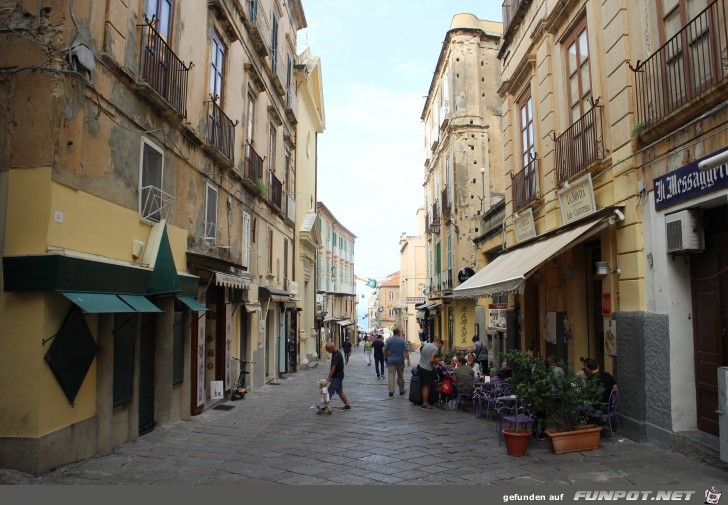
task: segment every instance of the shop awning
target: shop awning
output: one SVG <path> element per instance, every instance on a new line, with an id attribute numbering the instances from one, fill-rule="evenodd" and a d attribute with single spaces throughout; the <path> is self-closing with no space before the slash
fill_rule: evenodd
<path id="1" fill-rule="evenodd" d="M 138 312 L 149 313 L 159 313 L 164 312 L 160 309 L 144 296 L 136 295 L 118 295 L 123 301 L 134 309 Z"/>
<path id="2" fill-rule="evenodd" d="M 351 320 L 345 319 L 337 322 L 337 324 L 338 324 L 343 327 L 352 325 L 354 324 Z"/>
<path id="3" fill-rule="evenodd" d="M 323 322 L 329 322 L 336 321 L 340 320 L 340 318 L 332 317 L 328 317 L 324 319 Z"/>
<path id="4" fill-rule="evenodd" d="M 177 300 L 179 301 L 190 309 L 194 311 L 208 311 L 207 307 L 200 302 L 194 297 L 190 296 L 176 296 Z"/>
<path id="5" fill-rule="evenodd" d="M 72 293 L 64 292 L 63 295 L 86 313 L 134 313 L 139 311 L 126 303 L 116 295 L 112 294 L 84 293 Z"/>
<path id="6" fill-rule="evenodd" d="M 284 290 L 274 288 L 266 287 L 259 287 L 259 301 L 265 301 L 269 300 L 273 302 L 286 302 L 290 301 L 290 297 L 288 292 Z"/>
<path id="7" fill-rule="evenodd" d="M 609 224 L 607 220 L 602 217 L 565 231 L 503 254 L 487 265 L 461 285 L 453 289 L 453 297 L 457 299 L 486 297 L 496 293 L 511 293 L 520 291 L 526 278 L 541 266 L 544 262 L 592 236 Z"/>
<path id="8" fill-rule="evenodd" d="M 225 273 L 219 272 L 215 272 L 215 282 L 217 286 L 229 287 L 237 289 L 243 289 L 249 287 L 251 283 L 251 277 L 243 277 Z"/>

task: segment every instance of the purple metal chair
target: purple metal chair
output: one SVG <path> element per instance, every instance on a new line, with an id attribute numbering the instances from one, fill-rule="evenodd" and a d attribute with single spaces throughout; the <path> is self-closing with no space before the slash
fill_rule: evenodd
<path id="1" fill-rule="evenodd" d="M 610 430 L 611 438 L 614 439 L 614 432 L 612 424 L 612 419 L 615 420 L 620 431 L 622 430 L 618 416 L 619 392 L 618 388 L 615 386 L 610 394 L 608 404 L 600 404 L 606 408 L 606 411 L 597 410 L 592 415 L 595 419 L 606 420 L 608 423 Z"/>
<path id="2" fill-rule="evenodd" d="M 523 427 L 523 429 L 535 429 L 535 424 L 536 420 L 532 417 L 526 414 L 523 406 L 517 409 L 515 399 L 505 397 L 501 397 L 496 402 L 496 410 L 502 414 L 499 418 L 497 427 L 499 440 L 499 446 L 504 439 L 502 432 L 505 422 L 509 423 L 509 428 L 514 425 Z"/>

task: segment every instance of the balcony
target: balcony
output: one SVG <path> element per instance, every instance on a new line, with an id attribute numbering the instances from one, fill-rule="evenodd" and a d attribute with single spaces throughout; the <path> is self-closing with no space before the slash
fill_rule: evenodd
<path id="1" fill-rule="evenodd" d="M 245 160 L 243 177 L 255 183 L 263 178 L 263 160 L 257 152 L 253 148 L 250 144 L 245 147 Z"/>
<path id="2" fill-rule="evenodd" d="M 140 79 L 148 85 L 155 93 L 147 93 L 148 97 L 165 107 L 170 107 L 181 117 L 186 117 L 186 107 L 188 74 L 192 64 L 186 66 L 176 55 L 156 30 L 150 24 L 142 24 L 141 29 L 141 46 L 139 71 Z"/>
<path id="3" fill-rule="evenodd" d="M 280 210 L 282 210 L 282 182 L 278 180 L 275 176 L 271 174 L 270 180 L 269 191 L 269 201 Z"/>
<path id="4" fill-rule="evenodd" d="M 287 86 L 285 97 L 285 109 L 286 117 L 293 126 L 297 124 L 298 109 L 296 88 L 295 84 L 290 84 L 292 85 Z"/>
<path id="5" fill-rule="evenodd" d="M 441 275 L 441 289 L 444 291 L 453 289 L 453 282 L 452 269 L 448 269 L 443 271 Z"/>
<path id="6" fill-rule="evenodd" d="M 451 209 L 452 205 L 450 193 L 450 186 L 446 185 L 445 189 L 443 189 L 441 193 L 442 207 L 443 216 L 449 216 L 451 213 Z"/>
<path id="7" fill-rule="evenodd" d="M 602 107 L 594 104 L 594 106 L 555 140 L 556 154 L 557 184 L 561 184 L 583 171 L 595 162 L 604 158 L 604 150 L 602 128 Z"/>
<path id="8" fill-rule="evenodd" d="M 271 54 L 272 69 L 274 74 L 273 83 L 279 96 L 285 96 L 287 89 L 290 85 L 290 77 L 288 74 L 288 66 L 282 57 L 285 53 L 279 49 L 274 49 Z"/>
<path id="9" fill-rule="evenodd" d="M 646 60 L 635 67 L 630 67 L 635 73 L 635 90 L 637 106 L 637 126 L 647 127 L 659 122 L 716 85 L 724 81 L 728 72 L 725 55 L 728 50 L 728 25 L 726 21 L 725 0 L 718 0 L 713 2 L 693 19 Z M 725 95 L 721 93 L 713 93 L 712 102 L 708 99 L 699 109 L 692 107 L 687 113 L 694 116 L 723 100 Z"/>
<path id="10" fill-rule="evenodd" d="M 528 165 L 512 178 L 512 188 L 513 210 L 517 211 L 527 206 L 538 199 L 539 183 L 540 161 L 538 158 L 532 158 Z"/>
<path id="11" fill-rule="evenodd" d="M 269 48 L 268 44 L 271 39 L 271 32 L 269 22 L 267 18 L 261 1 L 257 0 L 247 0 L 248 8 L 248 16 L 251 27 L 251 36 L 256 49 L 261 56 L 269 56 Z"/>
<path id="12" fill-rule="evenodd" d="M 234 131 L 236 123 L 233 123 L 226 115 L 215 101 L 208 101 L 207 120 L 207 139 L 209 146 L 213 147 L 212 154 L 217 154 L 218 161 L 232 166 L 234 161 Z"/>
<path id="13" fill-rule="evenodd" d="M 523 18 L 527 9 L 531 2 L 531 0 L 505 0 L 502 5 L 503 32 L 504 36 L 508 31 L 511 25 L 516 26 L 515 23 L 520 22 Z"/>

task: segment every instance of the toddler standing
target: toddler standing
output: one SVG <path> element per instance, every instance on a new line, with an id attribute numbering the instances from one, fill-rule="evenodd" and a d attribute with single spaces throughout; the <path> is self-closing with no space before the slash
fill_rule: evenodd
<path id="1" fill-rule="evenodd" d="M 317 415 L 321 415 L 326 409 L 327 415 L 331 415 L 332 411 L 330 404 L 330 396 L 326 379 L 322 379 L 317 383 L 320 389 L 321 397 L 321 401 L 317 408 Z"/>

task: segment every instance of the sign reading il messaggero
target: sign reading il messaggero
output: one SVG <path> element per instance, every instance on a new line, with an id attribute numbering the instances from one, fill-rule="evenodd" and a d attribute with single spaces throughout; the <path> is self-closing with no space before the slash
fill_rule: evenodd
<path id="1" fill-rule="evenodd" d="M 704 172 L 699 170 L 698 166 L 699 162 L 727 150 L 728 148 L 723 148 L 658 178 L 654 179 L 655 210 L 659 210 L 689 199 L 724 188 L 728 187 L 728 166 L 724 164 Z"/>

